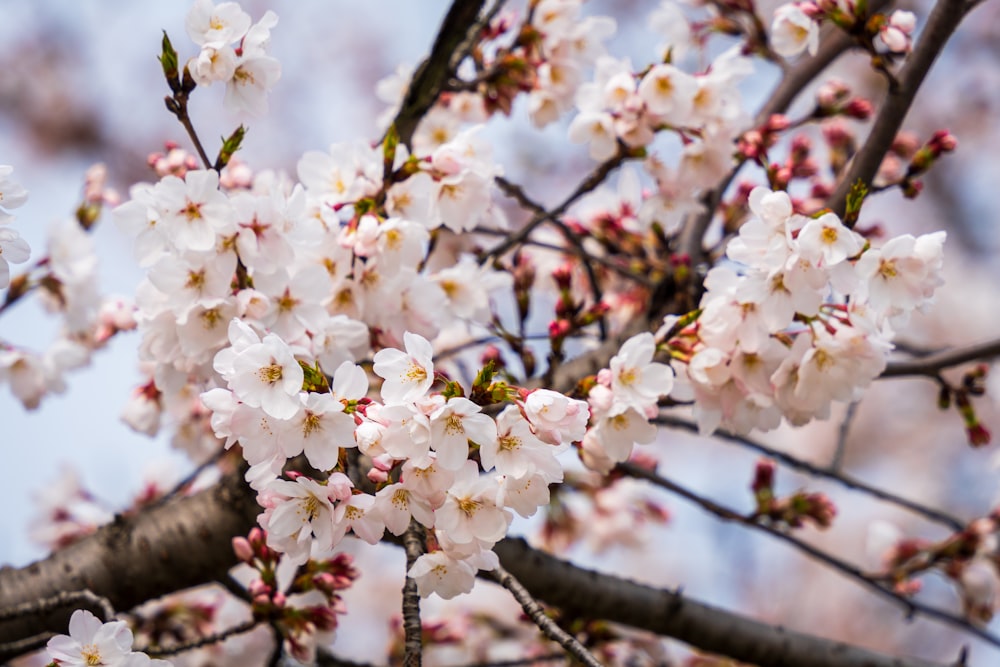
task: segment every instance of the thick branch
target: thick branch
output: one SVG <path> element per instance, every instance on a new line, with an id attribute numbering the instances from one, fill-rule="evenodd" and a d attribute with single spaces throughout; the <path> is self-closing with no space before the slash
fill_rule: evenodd
<path id="1" fill-rule="evenodd" d="M 945 667 L 922 659 L 892 657 L 847 644 L 803 634 L 740 616 L 690 600 L 678 593 L 644 586 L 629 580 L 580 568 L 529 547 L 523 540 L 506 539 L 494 547 L 504 565 L 536 598 L 586 618 L 601 618 L 672 637 L 706 651 L 720 654 L 761 667 L 786 667 L 790 665 L 807 665 L 811 667 Z"/>
<path id="2" fill-rule="evenodd" d="M 253 492 L 234 474 L 217 487 L 186 498 L 179 498 L 126 519 L 121 519 L 44 560 L 21 569 L 0 568 L 0 609 L 52 595 L 55 591 L 87 589 L 108 599 L 117 609 L 127 609 L 149 599 L 220 578 L 236 562 L 230 547 L 231 537 L 247 534 L 257 512 Z M 522 540 L 505 539 L 495 547 L 502 563 L 536 598 L 584 617 L 601 618 L 674 637 L 704 650 L 765 667 L 782 667 L 790 664 L 823 667 L 943 667 L 926 661 L 894 658 L 841 643 L 792 632 L 697 603 L 672 592 L 652 589 L 623 579 L 584 570 L 528 547 Z M 0 623 L 0 644 L 48 631 L 66 633 L 68 612 Z"/>
<path id="3" fill-rule="evenodd" d="M 425 551 L 425 533 L 423 528 L 416 520 L 411 519 L 410 524 L 403 536 L 403 544 L 406 555 L 407 574 L 404 582 L 402 608 L 404 636 L 404 667 L 420 667 L 422 663 L 422 627 L 420 613 L 420 599 L 416 582 L 408 573 L 414 564 Z"/>
<path id="4" fill-rule="evenodd" d="M 852 161 L 846 174 L 827 203 L 828 207 L 840 216 L 844 216 L 847 197 L 853 184 L 860 180 L 865 186 L 870 186 L 885 155 L 891 146 L 927 73 L 946 43 L 969 9 L 965 0 L 939 0 L 935 5 L 919 41 L 897 76 L 899 85 L 888 92 L 875 120 L 871 131 L 863 145 Z"/>
<path id="5" fill-rule="evenodd" d="M 474 26 L 485 0 L 454 0 L 443 21 L 428 58 L 421 64 L 413 77 L 400 109 L 393 122 L 401 143 L 410 146 L 413 135 L 420 121 L 435 103 L 452 74 L 451 58 L 467 38 L 470 28 Z"/>
<path id="6" fill-rule="evenodd" d="M 51 596 L 63 591 L 88 590 L 107 599 L 115 609 L 126 610 L 148 600 L 223 577 L 236 561 L 230 542 L 233 537 L 246 534 L 254 524 L 260 509 L 238 471 L 229 475 L 217 486 L 189 497 L 178 498 L 127 518 L 118 517 L 114 522 L 43 560 L 20 569 L 0 568 L 0 610 Z M 0 621 L 0 644 L 46 631 L 65 634 L 72 606 L 29 617 Z M 13 656 L 0 653 L 0 663 Z"/>

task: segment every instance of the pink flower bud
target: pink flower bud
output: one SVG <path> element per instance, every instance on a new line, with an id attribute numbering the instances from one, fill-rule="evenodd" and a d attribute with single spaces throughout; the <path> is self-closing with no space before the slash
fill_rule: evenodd
<path id="1" fill-rule="evenodd" d="M 252 562 L 254 558 L 254 551 L 247 539 L 243 537 L 234 537 L 232 540 L 232 544 L 234 552 L 239 560 L 248 564 Z"/>

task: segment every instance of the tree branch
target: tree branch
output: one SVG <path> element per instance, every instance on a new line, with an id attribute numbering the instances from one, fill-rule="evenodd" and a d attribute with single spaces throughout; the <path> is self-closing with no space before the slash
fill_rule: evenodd
<path id="1" fill-rule="evenodd" d="M 116 522 L 41 561 L 20 569 L 0 568 L 0 609 L 52 595 L 55 591 L 88 589 L 122 609 L 195 585 L 219 579 L 236 561 L 230 546 L 232 537 L 248 533 L 258 511 L 253 494 L 237 474 L 225 477 L 217 487 L 152 508 Z M 600 618 L 674 637 L 703 650 L 764 667 L 785 667 L 790 664 L 818 667 L 944 667 L 924 660 L 895 658 L 842 643 L 793 632 L 697 603 L 673 592 L 653 589 L 619 578 L 588 571 L 530 548 L 524 541 L 507 538 L 494 547 L 506 569 L 536 598 L 584 617 Z M 15 641 L 46 631 L 65 633 L 69 612 L 0 622 L 0 644 Z M 15 652 L 0 651 L 0 661 L 13 657 Z"/>
<path id="2" fill-rule="evenodd" d="M 911 376 L 924 376 L 932 378 L 936 378 L 942 370 L 962 364 L 977 361 L 983 361 L 1000 356 L 1000 339 L 985 342 L 930 354 L 916 359 L 901 361 L 890 362 L 879 378 L 889 378 Z"/>
<path id="3" fill-rule="evenodd" d="M 676 592 L 648 587 L 629 580 L 580 568 L 530 547 L 524 540 L 508 538 L 497 544 L 495 550 L 504 564 L 535 597 L 552 605 L 585 618 L 601 618 L 674 638 L 705 651 L 719 654 L 762 667 L 787 667 L 791 665 L 807 665 L 811 667 L 946 667 L 923 659 L 893 657 L 840 642 L 820 638 L 767 624 L 694 601 Z"/>
<path id="4" fill-rule="evenodd" d="M 747 527 L 767 534 L 789 544 L 811 558 L 823 564 L 860 585 L 901 605 L 907 610 L 908 616 L 918 613 L 978 637 L 1000 649 L 1000 638 L 974 625 L 967 619 L 942 609 L 928 605 L 906 597 L 888 588 L 877 578 L 863 571 L 853 564 L 835 556 L 801 539 L 792 533 L 758 521 L 725 507 L 647 469 L 640 466 L 626 463 L 618 465 L 618 469 L 633 477 L 644 479 L 692 502 L 724 521 L 732 521 Z"/>
<path id="5" fill-rule="evenodd" d="M 475 26 L 479 13 L 486 0 L 454 0 L 442 23 L 428 58 L 423 61 L 415 73 L 405 95 L 400 109 L 392 122 L 401 143 L 411 147 L 412 137 L 420 121 L 435 103 L 452 74 L 451 60 L 453 55 L 466 40 L 471 27 Z"/>
<path id="6" fill-rule="evenodd" d="M 231 538 L 246 534 L 255 523 L 259 511 L 254 494 L 242 480 L 242 470 L 227 475 L 217 486 L 188 497 L 178 498 L 128 517 L 122 517 L 42 560 L 23 568 L 0 567 L 0 610 L 53 596 L 63 591 L 89 591 L 108 600 L 115 609 L 126 610 L 150 599 L 224 577 L 237 560 L 231 546 Z M 72 608 L 61 608 L 33 616 L 0 621 L 0 643 L 16 640 L 44 631 L 65 633 Z M 14 656 L 10 653 L 0 651 L 0 663 Z"/>
<path id="7" fill-rule="evenodd" d="M 409 576 L 408 572 L 415 562 L 425 551 L 424 541 L 425 537 L 424 529 L 415 519 L 411 519 L 410 524 L 403 536 L 403 544 L 406 556 L 406 565 L 407 571 L 403 588 L 402 609 L 404 637 L 404 667 L 420 667 L 422 663 L 422 630 L 420 612 L 420 598 L 416 581 Z"/>
<path id="8" fill-rule="evenodd" d="M 860 180 L 865 186 L 870 186 L 886 153 L 891 146 L 926 75 L 948 40 L 970 8 L 965 0 L 938 0 L 934 7 L 917 44 L 901 69 L 898 76 L 899 85 L 887 92 L 885 100 L 878 112 L 869 135 L 851 163 L 846 173 L 827 202 L 827 206 L 839 216 L 844 217 L 847 197 L 853 185 Z"/>
<path id="9" fill-rule="evenodd" d="M 546 637 L 559 644 L 580 663 L 589 667 L 602 667 L 595 657 L 575 638 L 560 628 L 552 619 L 548 617 L 537 602 L 516 578 L 502 566 L 498 566 L 492 573 L 494 580 L 509 591 L 519 603 L 526 614 Z"/>

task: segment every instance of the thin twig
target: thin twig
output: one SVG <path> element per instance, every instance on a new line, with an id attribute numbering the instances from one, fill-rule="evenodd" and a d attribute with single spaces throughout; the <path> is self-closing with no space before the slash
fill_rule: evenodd
<path id="1" fill-rule="evenodd" d="M 1000 339 L 967 346 L 928 354 L 917 359 L 890 362 L 879 378 L 889 378 L 911 376 L 924 376 L 932 378 L 937 378 L 941 371 L 962 364 L 977 361 L 983 361 L 1000 356 Z"/>
<path id="2" fill-rule="evenodd" d="M 601 663 L 576 639 L 563 630 L 550 618 L 546 615 L 539 604 L 514 576 L 499 564 L 492 573 L 494 579 L 511 593 L 521 606 L 524 611 L 546 637 L 562 646 L 566 651 L 582 664 L 588 667 L 602 667 Z"/>
<path id="3" fill-rule="evenodd" d="M 526 665 L 532 665 L 536 663 L 561 661 L 566 659 L 565 652 L 545 654 L 544 655 L 504 660 L 469 663 L 467 663 L 458 667 L 520 667 Z"/>
<path id="4" fill-rule="evenodd" d="M 624 146 L 619 145 L 619 149 L 615 156 L 596 167 L 563 202 L 550 211 L 537 213 L 532 219 L 517 231 L 509 235 L 507 240 L 488 251 L 487 257 L 493 258 L 498 257 L 527 239 L 534 229 L 544 222 L 553 221 L 565 212 L 578 199 L 598 186 L 618 167 L 628 158 L 628 154 Z M 498 186 L 503 191 L 505 182 L 502 178 L 496 181 Z"/>
<path id="5" fill-rule="evenodd" d="M 222 642 L 231 637 L 250 632 L 261 624 L 260 620 L 252 619 L 224 631 L 196 639 L 191 641 L 169 646 L 152 645 L 145 648 L 134 650 L 142 652 L 154 657 L 170 656 Z"/>
<path id="6" fill-rule="evenodd" d="M 567 247 L 530 239 L 522 242 L 521 246 L 531 246 L 573 255 L 587 262 L 592 262 L 600 265 L 620 275 L 624 278 L 635 282 L 651 290 L 656 285 L 647 276 L 638 275 L 611 259 L 598 255 L 591 254 L 580 246 Z M 504 230 L 477 227 L 473 232 L 493 236 L 508 236 L 511 232 Z"/>
<path id="7" fill-rule="evenodd" d="M 404 667 L 419 667 L 422 663 L 422 629 L 420 613 L 420 598 L 416 581 L 407 574 L 417 560 L 425 551 L 425 533 L 423 528 L 416 520 L 411 519 L 410 524 L 403 536 L 403 543 L 406 555 L 407 575 L 405 579 L 403 590 L 402 608 L 404 639 Z"/>
<path id="8" fill-rule="evenodd" d="M 690 501 L 723 520 L 736 522 L 749 528 L 763 532 L 789 544 L 803 553 L 867 588 L 903 606 L 909 615 L 920 614 L 978 637 L 996 647 L 1000 647 L 1000 638 L 973 624 L 964 618 L 946 611 L 905 597 L 886 587 L 875 578 L 854 565 L 788 533 L 727 508 L 645 468 L 634 464 L 622 463 L 616 468 L 634 477 L 644 479 Z"/>
<path id="9" fill-rule="evenodd" d="M 884 501 L 891 503 L 920 515 L 928 520 L 939 523 L 954 531 L 962 530 L 967 523 L 947 513 L 907 499 L 861 481 L 841 472 L 836 472 L 810 463 L 748 438 L 724 431 L 715 431 L 711 437 L 719 440 L 739 445 L 766 455 L 792 468 L 813 476 L 832 480 L 848 488 L 862 492 Z M 699 433 L 698 426 L 691 422 L 668 415 L 660 415 L 653 421 L 660 425 L 684 430 L 694 433 Z"/>

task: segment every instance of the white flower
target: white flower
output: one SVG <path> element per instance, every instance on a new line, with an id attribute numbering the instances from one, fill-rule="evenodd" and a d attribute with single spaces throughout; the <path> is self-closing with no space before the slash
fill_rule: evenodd
<path id="1" fill-rule="evenodd" d="M 355 425 L 353 417 L 343 412 L 343 405 L 331 394 L 307 393 L 301 394 L 302 408 L 291 420 L 281 423 L 282 429 L 281 436 L 284 454 L 290 458 L 303 452 L 311 465 L 318 470 L 326 471 L 336 466 L 341 447 L 355 447 L 354 432 Z"/>
<path id="2" fill-rule="evenodd" d="M 548 468 L 551 462 L 556 462 L 552 447 L 541 440 L 532 432 L 530 423 L 524 418 L 516 406 L 507 406 L 497 418 L 497 437 L 489 443 L 481 443 L 480 455 L 483 468 L 487 471 L 496 468 L 497 472 L 515 477 L 520 477 L 537 468 Z"/>
<path id="3" fill-rule="evenodd" d="M 49 640 L 46 649 L 50 657 L 61 665 L 74 665 L 87 666 L 120 664 L 131 651 L 133 639 L 132 633 L 124 621 L 102 622 L 90 612 L 85 610 L 75 610 L 71 617 L 69 624 L 69 636 L 59 635 Z"/>
<path id="4" fill-rule="evenodd" d="M 858 254 L 864 245 L 864 238 L 846 227 L 834 213 L 827 213 L 818 218 L 809 220 L 800 230 L 796 240 L 801 255 L 808 261 L 820 267 L 830 267 Z"/>
<path id="5" fill-rule="evenodd" d="M 947 235 L 942 231 L 916 238 L 908 234 L 892 239 L 879 249 L 870 249 L 863 254 L 856 265 L 858 275 L 867 283 L 868 300 L 873 308 L 891 316 L 904 314 L 927 303 L 933 296 L 935 289 L 942 284 L 941 270 L 943 259 L 943 243 Z"/>
<path id="6" fill-rule="evenodd" d="M 433 348 L 424 337 L 405 331 L 404 336 L 405 353 L 397 349 L 387 348 L 380 351 L 373 357 L 373 371 L 385 380 L 382 386 L 381 395 L 385 403 L 411 403 L 423 397 L 434 383 Z"/>
<path id="7" fill-rule="evenodd" d="M 480 476 L 478 466 L 474 461 L 466 461 L 456 474 L 454 482 L 448 490 L 445 502 L 436 512 L 436 529 L 445 532 L 450 540 L 460 545 L 475 543 L 493 544 L 504 537 L 512 515 L 497 506 L 498 487 L 496 480 L 488 476 Z"/>
<path id="8" fill-rule="evenodd" d="M 22 239 L 17 231 L 9 228 L 0 228 L 0 289 L 6 288 L 10 281 L 10 270 L 9 263 L 24 263 L 30 256 L 30 248 L 27 242 Z"/>
<path id="9" fill-rule="evenodd" d="M 819 40 L 819 25 L 811 18 L 796 4 L 785 4 L 775 9 L 771 32 L 771 45 L 775 52 L 785 57 L 795 56 L 806 50 L 813 56 L 817 52 Z"/>
<path id="10" fill-rule="evenodd" d="M 438 455 L 437 462 L 443 468 L 457 470 L 465 463 L 468 457 L 470 441 L 482 446 L 491 446 L 497 442 L 497 427 L 492 418 L 481 413 L 481 407 L 466 398 L 454 397 L 430 414 L 431 442 Z"/>
<path id="11" fill-rule="evenodd" d="M 409 525 L 411 517 L 415 519 L 428 528 L 434 526 L 434 515 L 433 510 L 427 500 L 415 493 L 403 483 L 386 485 L 376 493 L 376 508 L 387 529 L 393 534 L 398 536 L 403 534 Z"/>
<path id="12" fill-rule="evenodd" d="M 211 0 L 196 0 L 194 6 L 190 9 L 185 20 L 185 26 L 189 36 L 194 42 L 200 46 L 212 45 L 216 46 L 227 45 L 239 40 L 245 35 L 251 24 L 251 17 L 235 2 L 225 2 L 215 6 Z"/>
<path id="13" fill-rule="evenodd" d="M 233 356 L 224 349 L 216 356 L 215 367 L 228 382 L 230 388 L 239 400 L 252 407 L 259 407 L 266 413 L 278 419 L 289 419 L 299 411 L 299 393 L 302 387 L 304 373 L 287 344 L 273 334 L 269 334 L 259 343 L 253 344 Z M 220 363 L 220 354 L 223 361 L 231 358 L 231 372 Z"/>
<path id="14" fill-rule="evenodd" d="M 675 125 L 684 124 L 688 119 L 698 87 L 695 78 L 670 64 L 660 64 L 651 68 L 643 78 L 638 87 L 638 93 L 645 103 L 648 110 Z"/>
<path id="15" fill-rule="evenodd" d="M 477 569 L 464 560 L 457 560 L 440 550 L 420 556 L 414 563 L 408 572 L 408 577 L 416 580 L 420 597 L 428 597 L 431 593 L 435 593 L 444 599 L 450 599 L 462 594 L 471 592 L 474 587 Z"/>
<path id="16" fill-rule="evenodd" d="M 243 59 L 237 66 L 232 77 L 227 83 L 224 104 L 229 110 L 242 111 L 255 116 L 264 115 L 268 109 L 267 94 L 281 76 L 281 64 L 274 58 L 267 55 Z"/>
<path id="17" fill-rule="evenodd" d="M 187 172 L 183 181 L 175 176 L 165 176 L 156 187 L 155 197 L 161 216 L 160 222 L 163 226 L 163 234 L 177 250 L 209 251 L 215 248 L 217 234 L 227 234 L 235 231 L 233 210 L 229 199 L 218 190 L 219 181 L 218 173 L 213 170 L 194 170 Z"/>
<path id="18" fill-rule="evenodd" d="M 0 165 L 0 209 L 10 209 L 17 208 L 24 204 L 28 197 L 28 191 L 21 185 L 8 177 L 13 173 L 13 167 L 9 165 Z M 6 213 L 2 210 L 0 210 L 0 225 L 8 221 Z"/>
<path id="19" fill-rule="evenodd" d="M 659 398 L 670 393 L 673 383 L 673 373 L 668 365 L 652 361 L 657 347 L 652 333 L 646 332 L 632 337 L 625 342 L 618 353 L 609 361 L 610 370 L 604 377 L 610 376 L 610 387 L 614 396 L 613 414 L 621 413 L 631 407 L 641 412 L 656 404 Z"/>
<path id="20" fill-rule="evenodd" d="M 340 473 L 333 473 L 325 486 L 302 475 L 293 482 L 279 479 L 271 480 L 263 489 L 258 499 L 261 505 L 269 508 L 261 517 L 261 526 L 265 528 L 269 545 L 302 563 L 308 558 L 314 537 L 320 549 L 332 549 L 339 540 L 335 539 L 335 526 L 344 516 L 343 505 L 334 506 L 333 502 L 350 494 L 350 481 Z"/>

